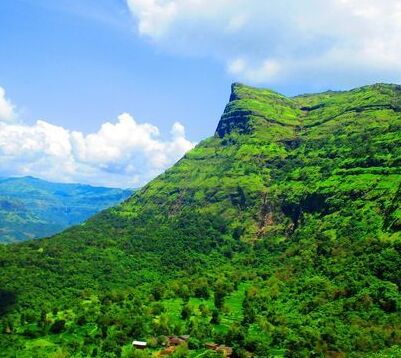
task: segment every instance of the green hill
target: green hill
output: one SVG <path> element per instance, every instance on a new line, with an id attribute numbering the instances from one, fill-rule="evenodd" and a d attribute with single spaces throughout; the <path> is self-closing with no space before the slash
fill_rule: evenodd
<path id="1" fill-rule="evenodd" d="M 378 84 L 344 92 L 330 92 L 289 98 L 271 91 L 233 84 L 231 97 L 214 136 L 203 141 L 176 164 L 122 204 L 102 212 L 84 223 L 51 238 L 0 247 L 1 330 L 0 347 L 6 356 L 29 357 L 146 357 L 161 349 L 164 335 L 190 334 L 189 343 L 178 348 L 173 357 L 214 356 L 203 349 L 204 343 L 212 341 L 234 347 L 234 357 L 392 357 L 400 355 L 401 335 L 401 166 L 401 86 Z M 148 340 L 151 348 L 142 352 L 134 351 L 129 343 L 134 339 Z"/>
<path id="2" fill-rule="evenodd" d="M 30 177 L 0 179 L 0 244 L 53 235 L 70 226 L 81 223 L 96 213 L 104 209 L 117 204 L 130 196 L 133 191 L 98 187 L 86 185 L 53 183 Z"/>

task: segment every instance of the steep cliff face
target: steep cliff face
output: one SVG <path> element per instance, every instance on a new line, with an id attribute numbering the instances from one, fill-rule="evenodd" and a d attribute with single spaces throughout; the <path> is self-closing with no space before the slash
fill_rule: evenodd
<path id="1" fill-rule="evenodd" d="M 143 336 L 156 336 L 163 317 L 149 300 L 150 294 L 158 296 L 164 289 L 167 297 L 202 295 L 208 289 L 221 294 L 221 282 L 228 282 L 235 287 L 247 287 L 242 300 L 241 313 L 224 321 L 223 327 L 199 318 L 181 324 L 201 341 L 213 339 L 229 343 L 258 356 L 279 351 L 295 357 L 306 357 L 313 351 L 318 356 L 366 356 L 370 352 L 401 344 L 401 237 L 400 233 L 401 139 L 400 86 L 379 84 L 344 92 L 330 92 L 288 98 L 272 91 L 234 84 L 231 96 L 214 136 L 203 141 L 176 164 L 122 204 L 97 215 L 81 225 L 49 239 L 0 248 L 1 286 L 4 297 L 12 298 L 2 309 L 4 330 L 14 338 L 16 348 L 30 333 L 9 328 L 27 312 L 27 305 L 46 312 L 59 309 L 67 320 L 63 333 L 85 324 L 77 318 L 89 300 L 99 305 L 90 323 L 102 328 L 102 333 L 94 338 L 102 354 L 109 352 L 110 336 L 128 340 L 128 326 L 110 317 L 120 311 L 129 316 L 139 310 L 143 318 Z M 115 306 L 105 322 L 98 312 L 107 311 L 111 300 Z M 48 335 L 45 318 L 38 329 L 37 337 Z M 179 334 L 179 323 L 170 330 Z M 111 292 L 105 299 L 102 292 Z M 8 342 L 6 334 L 1 342 Z M 184 294 L 181 285 L 188 289 Z"/>
<path id="2" fill-rule="evenodd" d="M 279 124 L 285 126 L 295 126 L 299 124 L 299 119 L 301 112 L 297 106 L 297 103 L 286 97 L 270 90 L 252 88 L 235 82 L 232 86 L 230 100 L 226 107 L 216 130 L 216 135 L 221 138 L 234 131 L 240 134 L 250 134 L 260 126 L 265 126 L 269 124 Z"/>

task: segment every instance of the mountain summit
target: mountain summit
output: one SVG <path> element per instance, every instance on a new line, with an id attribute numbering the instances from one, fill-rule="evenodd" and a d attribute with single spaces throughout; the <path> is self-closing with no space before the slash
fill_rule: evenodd
<path id="1" fill-rule="evenodd" d="M 377 84 L 355 89 L 351 91 L 337 92 L 329 91 L 324 93 L 298 96 L 293 98 L 289 98 L 271 90 L 257 89 L 238 83 L 234 83 L 231 88 L 230 100 L 225 109 L 216 131 L 217 136 L 222 137 L 234 130 L 244 134 L 249 133 L 258 126 L 266 126 L 270 123 L 277 123 L 288 127 L 304 126 L 308 127 L 316 125 L 323 121 L 331 119 L 346 112 L 359 111 L 371 109 L 391 109 L 397 112 L 401 111 L 401 103 L 400 98 L 401 86 L 389 84 Z"/>
<path id="2" fill-rule="evenodd" d="M 364 357 L 379 351 L 380 356 L 400 355 L 401 335 L 401 168 L 401 86 L 378 84 L 343 92 L 328 92 L 288 98 L 272 91 L 234 84 L 229 102 L 213 136 L 203 141 L 176 164 L 123 203 L 100 213 L 84 223 L 54 237 L 15 245 L 0 246 L 1 330 L 0 347 L 8 354 L 54 354 L 61 352 L 75 356 L 127 357 L 133 354 L 130 343 L 135 338 L 151 342 L 149 353 L 159 350 L 166 336 L 190 335 L 190 341 L 180 347 L 186 356 L 201 354 L 205 343 L 213 341 L 233 347 L 235 356 Z"/>
<path id="3" fill-rule="evenodd" d="M 235 130 L 243 134 L 249 134 L 257 125 L 266 125 L 269 123 L 278 123 L 293 126 L 299 124 L 296 119 L 300 116 L 300 111 L 295 102 L 288 98 L 278 93 L 264 89 L 257 89 L 237 83 L 233 83 L 230 100 L 225 109 L 216 131 L 216 135 L 220 137 L 230 133 Z"/>

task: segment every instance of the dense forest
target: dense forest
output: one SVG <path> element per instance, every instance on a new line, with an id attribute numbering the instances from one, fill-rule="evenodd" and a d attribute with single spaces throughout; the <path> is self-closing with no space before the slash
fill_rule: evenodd
<path id="1" fill-rule="evenodd" d="M 4 357 L 148 357 L 168 354 L 172 357 L 216 357 L 230 354 L 234 357 L 393 357 L 401 355 L 401 86 L 379 84 L 342 92 L 328 92 L 289 98 L 272 91 L 233 84 L 231 96 L 214 136 L 203 141 L 176 164 L 123 203 L 53 237 L 0 246 L 0 350 Z M 170 349 L 166 348 L 172 336 L 189 338 Z M 147 341 L 147 348 L 141 351 L 130 344 L 134 340 Z M 232 352 L 210 349 L 211 343 L 232 348 Z"/>
<path id="2" fill-rule="evenodd" d="M 132 194 L 132 190 L 126 190 L 93 186 L 80 184 L 74 184 L 54 183 L 32 177 L 18 177 L 14 178 L 0 178 L 0 243 L 9 243 L 53 235 L 73 225 L 79 224 L 100 211 L 117 204 L 128 198 Z"/>

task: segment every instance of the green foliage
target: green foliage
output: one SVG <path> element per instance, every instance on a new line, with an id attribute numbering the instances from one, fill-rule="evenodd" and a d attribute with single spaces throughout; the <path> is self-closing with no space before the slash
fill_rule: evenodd
<path id="1" fill-rule="evenodd" d="M 215 136 L 202 142 L 175 165 L 119 206 L 102 212 L 81 225 L 51 238 L 0 247 L 0 316 L 0 347 L 6 355 L 47 356 L 58 354 L 77 356 L 119 357 L 134 354 L 129 343 L 136 339 L 152 342 L 152 347 L 139 353 L 148 356 L 160 349 L 167 336 L 189 334 L 190 341 L 175 351 L 176 356 L 211 356 L 203 347 L 207 341 L 234 347 L 234 356 L 342 357 L 397 356 L 401 342 L 401 188 L 401 91 L 399 86 L 378 84 L 346 92 L 332 92 L 288 98 L 273 92 L 236 84 Z"/>

